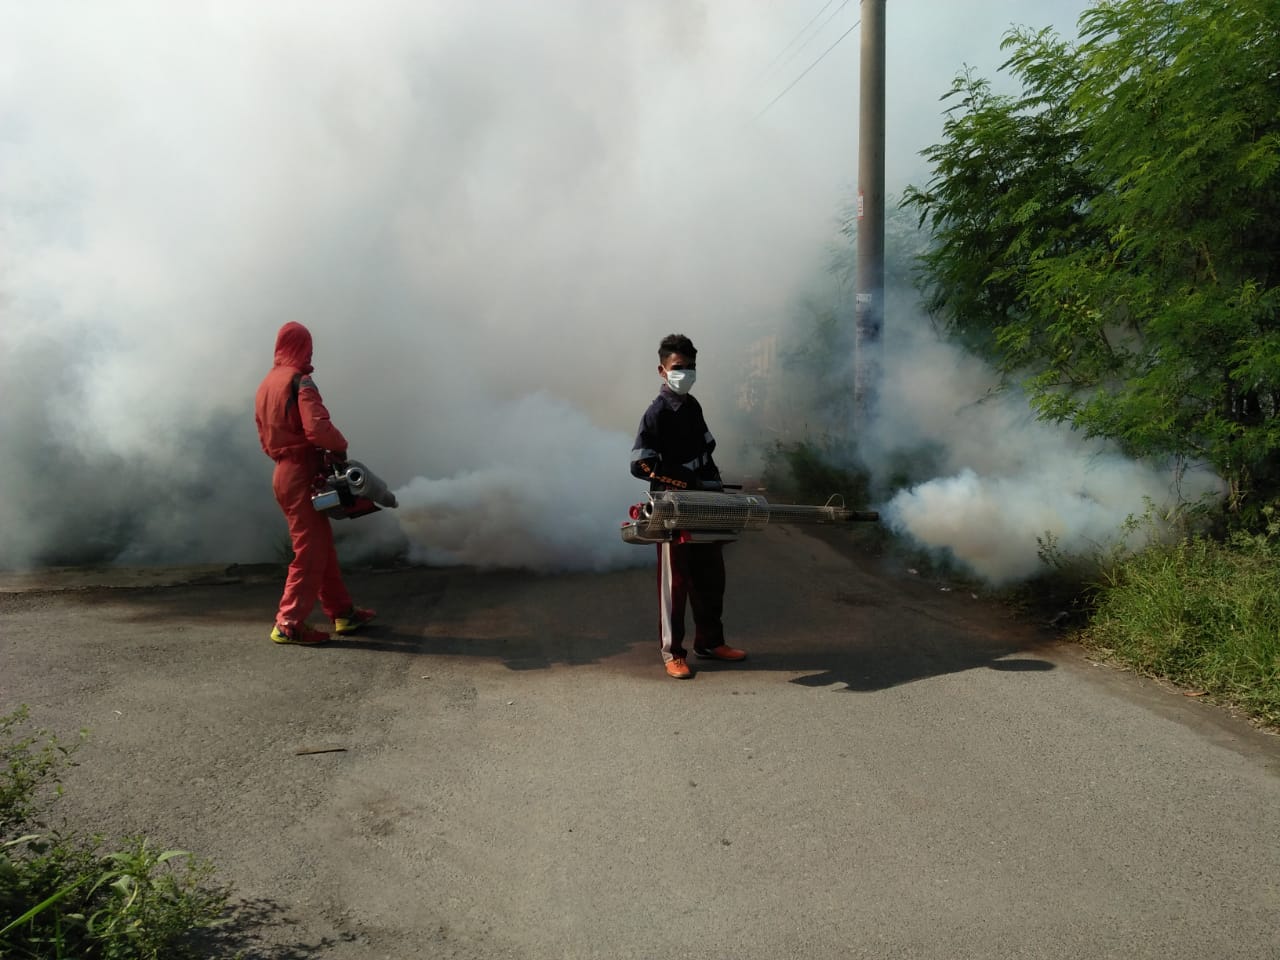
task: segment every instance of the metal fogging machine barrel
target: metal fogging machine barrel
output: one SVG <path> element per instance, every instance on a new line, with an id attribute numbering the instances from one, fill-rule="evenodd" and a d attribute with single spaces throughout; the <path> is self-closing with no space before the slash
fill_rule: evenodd
<path id="1" fill-rule="evenodd" d="M 657 491 L 649 493 L 647 500 L 630 507 L 630 520 L 622 525 L 621 536 L 625 542 L 641 544 L 672 542 L 722 542 L 736 539 L 742 532 L 762 529 L 770 523 L 795 524 L 828 524 L 879 520 L 879 512 L 850 510 L 837 495 L 823 505 L 770 504 L 765 497 L 757 494 L 699 491 Z"/>
<path id="2" fill-rule="evenodd" d="M 381 507 L 394 508 L 398 506 L 395 496 L 383 481 L 361 462 L 352 460 L 342 463 L 327 463 L 328 471 L 318 481 L 312 498 L 313 508 L 335 518 L 354 518 L 378 511 Z"/>

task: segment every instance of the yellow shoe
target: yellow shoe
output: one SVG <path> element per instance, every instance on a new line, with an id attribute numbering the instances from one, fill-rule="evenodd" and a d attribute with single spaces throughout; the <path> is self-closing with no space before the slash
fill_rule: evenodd
<path id="1" fill-rule="evenodd" d="M 372 620 L 377 615 L 374 610 L 353 606 L 347 613 L 334 619 L 334 632 L 340 635 L 354 632 Z"/>
<path id="2" fill-rule="evenodd" d="M 671 677 L 675 679 L 687 679 L 692 678 L 693 674 L 685 659 L 677 657 L 665 662 L 666 673 Z"/>
<path id="3" fill-rule="evenodd" d="M 311 645 L 322 644 L 329 640 L 329 634 L 312 628 L 309 624 L 303 623 L 292 627 L 276 624 L 271 633 L 271 640 L 278 644 L 294 644 Z"/>

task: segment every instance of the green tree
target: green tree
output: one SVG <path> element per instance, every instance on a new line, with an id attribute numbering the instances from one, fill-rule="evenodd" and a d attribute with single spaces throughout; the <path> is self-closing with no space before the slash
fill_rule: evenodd
<path id="1" fill-rule="evenodd" d="M 1023 86 L 1020 95 L 995 95 L 986 81 L 966 73 L 954 82 L 943 141 L 925 152 L 935 171 L 927 187 L 909 189 L 905 199 L 933 229 L 934 243 L 921 260 L 931 310 L 947 327 L 987 353 L 1007 377 L 1021 381 L 1041 415 L 1118 442 L 1132 455 L 1199 459 L 1212 465 L 1230 485 L 1229 507 L 1250 517 L 1280 494 L 1280 61 L 1280 4 L 1275 0 L 1117 0 L 1099 3 L 1082 16 L 1080 43 L 1066 44 L 1050 30 L 1015 29 L 1005 37 L 1006 67 Z"/>

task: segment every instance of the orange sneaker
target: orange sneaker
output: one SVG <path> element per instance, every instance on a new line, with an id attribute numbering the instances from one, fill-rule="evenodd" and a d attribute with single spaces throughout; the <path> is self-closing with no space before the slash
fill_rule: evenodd
<path id="1" fill-rule="evenodd" d="M 687 679 L 692 678 L 693 674 L 685 659 L 677 657 L 665 662 L 665 667 L 667 675 L 675 679 Z"/>
<path id="2" fill-rule="evenodd" d="M 309 624 L 304 623 L 292 626 L 275 625 L 271 633 L 271 640 L 278 644 L 292 644 L 311 645 L 322 644 L 329 640 L 329 634 L 312 628 Z"/>
<path id="3" fill-rule="evenodd" d="M 743 650 L 738 649 L 722 644 L 706 650 L 695 648 L 695 653 L 698 658 L 722 661 L 741 661 L 747 659 L 747 653 Z"/>

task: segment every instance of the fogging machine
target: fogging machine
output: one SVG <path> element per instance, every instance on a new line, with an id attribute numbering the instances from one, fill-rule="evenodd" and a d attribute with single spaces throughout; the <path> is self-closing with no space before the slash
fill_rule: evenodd
<path id="1" fill-rule="evenodd" d="M 828 524 L 879 520 L 878 511 L 854 511 L 846 507 L 838 496 L 834 496 L 824 505 L 770 504 L 763 496 L 756 494 L 703 491 L 652 491 L 647 499 L 630 507 L 630 520 L 622 524 L 621 537 L 625 542 L 640 544 L 672 542 L 679 543 L 722 542 L 734 540 L 743 532 L 762 529 L 770 524 Z"/>
<path id="2" fill-rule="evenodd" d="M 376 512 L 382 507 L 393 508 L 398 506 L 396 498 L 384 482 L 362 463 L 354 460 L 340 462 L 326 458 L 325 472 L 317 477 L 312 498 L 313 508 L 334 518 L 355 518 Z"/>

